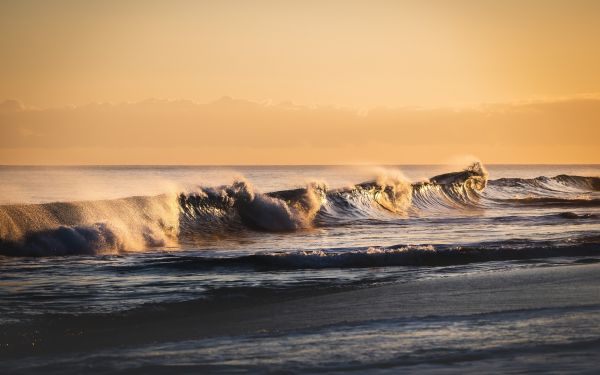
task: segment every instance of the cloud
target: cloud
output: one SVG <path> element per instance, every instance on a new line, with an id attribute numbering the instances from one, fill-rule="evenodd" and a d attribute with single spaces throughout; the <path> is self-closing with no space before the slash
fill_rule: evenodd
<path id="1" fill-rule="evenodd" d="M 17 100 L 12 100 L 8 99 L 10 100 L 5 100 L 1 102 L 0 103 L 0 113 L 5 112 L 14 112 L 21 111 L 25 109 L 24 105 L 19 101 Z"/>
<path id="2" fill-rule="evenodd" d="M 598 149 L 600 136 L 600 97 L 588 96 L 514 103 L 500 103 L 460 109 L 446 108 L 376 108 L 366 111 L 335 107 L 309 107 L 286 102 L 278 104 L 255 102 L 227 97 L 205 104 L 182 100 L 176 101 L 151 99 L 135 103 L 97 103 L 79 107 L 39 109 L 29 109 L 14 100 L 4 101 L 0 105 L 0 164 L 57 162 L 73 164 L 114 162 L 121 163 L 168 163 L 199 164 L 223 161 L 230 163 L 338 163 L 362 161 L 393 163 L 429 163 L 458 154 L 476 154 L 485 161 L 500 162 L 600 162 Z M 55 162 L 51 155 L 61 155 Z"/>

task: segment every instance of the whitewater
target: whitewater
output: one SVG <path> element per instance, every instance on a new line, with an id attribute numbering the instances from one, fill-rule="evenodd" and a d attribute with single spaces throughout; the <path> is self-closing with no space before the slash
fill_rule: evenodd
<path id="1" fill-rule="evenodd" d="M 205 167 L 92 166 L 88 167 L 0 167 L 0 370 L 4 373 L 80 373 L 84 369 L 102 373 L 167 373 L 175 367 L 184 372 L 242 372 L 261 373 L 291 369 L 297 373 L 330 372 L 384 373 L 389 372 L 437 372 L 450 362 L 458 373 L 477 373 L 485 369 L 516 373 L 534 370 L 593 371 L 593 354 L 599 348 L 600 268 L 600 165 L 489 165 L 475 162 L 460 166 L 390 166 L 382 168 L 333 166 Z"/>

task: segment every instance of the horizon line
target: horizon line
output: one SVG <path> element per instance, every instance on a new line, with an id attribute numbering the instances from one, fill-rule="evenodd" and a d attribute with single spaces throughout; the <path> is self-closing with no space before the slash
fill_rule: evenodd
<path id="1" fill-rule="evenodd" d="M 358 163 L 356 164 L 0 164 L 0 168 L 11 167 L 104 167 L 345 167 L 368 166 L 435 166 L 456 165 L 462 163 L 368 163 Z M 486 163 L 480 162 L 485 166 L 600 166 L 600 163 L 520 163 Z M 464 163 L 465 166 L 472 163 Z"/>

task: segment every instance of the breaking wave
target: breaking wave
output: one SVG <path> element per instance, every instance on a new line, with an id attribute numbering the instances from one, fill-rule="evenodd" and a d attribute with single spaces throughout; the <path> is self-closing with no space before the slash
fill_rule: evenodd
<path id="1" fill-rule="evenodd" d="M 264 193 L 257 192 L 249 181 L 241 179 L 229 185 L 214 187 L 198 187 L 192 191 L 148 197 L 132 197 L 112 200 L 0 206 L 0 255 L 24 256 L 118 253 L 156 248 L 178 247 L 181 242 L 192 236 L 215 233 L 234 234 L 242 230 L 277 232 L 296 231 L 318 226 L 334 226 L 364 219 L 385 220 L 460 210 L 480 210 L 491 206 L 513 206 L 524 205 L 570 207 L 596 207 L 600 205 L 600 199 L 597 195 L 600 185 L 600 178 L 562 175 L 550 178 L 488 180 L 488 174 L 480 163 L 475 163 L 462 171 L 435 176 L 426 181 L 412 183 L 397 175 L 384 172 L 372 181 L 338 189 L 329 189 L 325 183 L 311 183 L 304 188 Z M 566 218 L 586 218 L 585 214 L 573 213 Z"/>
<path id="2" fill-rule="evenodd" d="M 178 239 L 179 211 L 174 197 L 166 195 L 151 197 L 133 197 L 114 200 L 79 202 L 62 202 L 38 204 L 0 206 L 0 254 L 11 255 L 25 255 L 30 256 L 111 253 L 117 253 L 123 251 L 138 251 L 157 246 L 167 247 L 176 244 Z"/>
<path id="3" fill-rule="evenodd" d="M 254 192 L 251 185 L 245 181 L 238 181 L 231 185 L 217 188 L 202 188 L 192 193 L 180 193 L 179 200 L 183 218 L 180 223 L 180 230 L 184 232 L 206 230 L 206 223 L 217 224 L 208 229 L 221 230 L 225 227 L 234 228 L 245 227 L 257 230 L 270 231 L 290 231 L 309 228 L 315 225 L 330 225 L 359 218 L 377 218 L 396 217 L 421 209 L 431 209 L 435 207 L 450 208 L 473 206 L 479 197 L 479 192 L 485 188 L 488 174 L 480 164 L 476 163 L 463 171 L 436 176 L 427 181 L 412 184 L 406 180 L 394 175 L 382 174 L 375 180 L 340 189 L 329 189 L 325 184 L 313 183 L 303 188 L 259 194 Z"/>

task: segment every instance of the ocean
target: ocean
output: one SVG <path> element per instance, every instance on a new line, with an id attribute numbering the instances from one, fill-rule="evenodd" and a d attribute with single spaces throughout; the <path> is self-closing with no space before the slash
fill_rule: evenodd
<path id="1" fill-rule="evenodd" d="M 0 167 L 0 374 L 204 373 L 439 373 L 524 372 L 597 373 L 600 344 L 600 165 L 483 165 L 477 161 L 470 165 L 340 166 L 164 166 Z"/>

